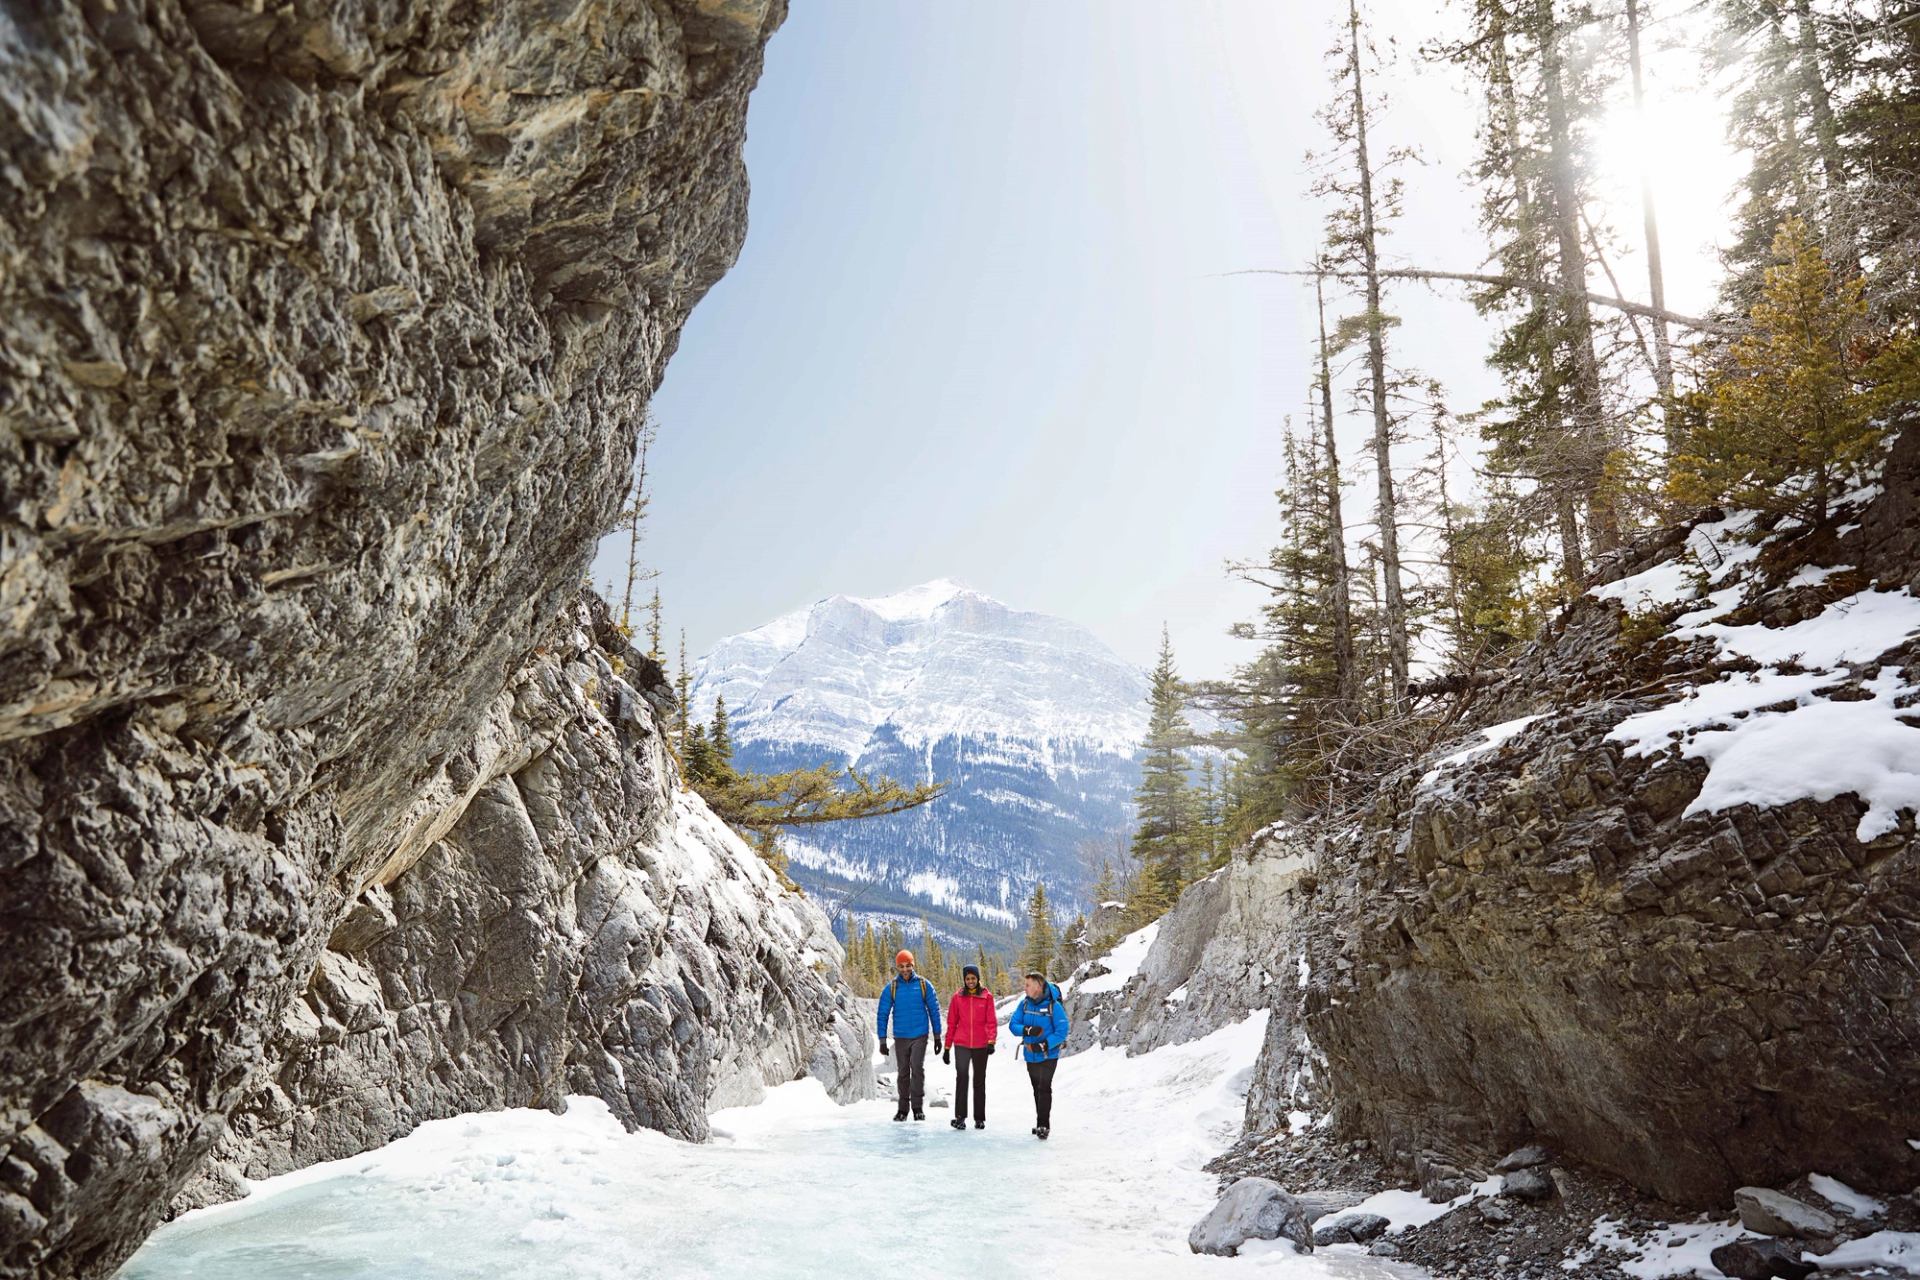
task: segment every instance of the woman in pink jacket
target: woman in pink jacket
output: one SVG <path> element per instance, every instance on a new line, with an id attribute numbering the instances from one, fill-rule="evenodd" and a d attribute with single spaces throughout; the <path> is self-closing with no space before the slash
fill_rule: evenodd
<path id="1" fill-rule="evenodd" d="M 993 995 L 983 987 L 978 967 L 970 964 L 963 969 L 963 986 L 951 997 L 947 1019 L 947 1048 L 942 1060 L 956 1061 L 957 1079 L 954 1097 L 954 1118 L 949 1122 L 953 1129 L 964 1130 L 968 1117 L 968 1088 L 971 1075 L 974 1128 L 984 1129 L 987 1060 L 994 1050 L 999 1030 Z"/>

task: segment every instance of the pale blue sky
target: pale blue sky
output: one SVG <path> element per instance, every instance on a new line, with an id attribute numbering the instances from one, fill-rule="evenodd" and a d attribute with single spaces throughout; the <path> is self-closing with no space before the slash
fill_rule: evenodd
<path id="1" fill-rule="evenodd" d="M 1074 619 L 1144 665 L 1166 620 L 1187 675 L 1218 675 L 1249 655 L 1224 629 L 1258 608 L 1258 593 L 1226 579 L 1224 560 L 1258 554 L 1273 541 L 1281 423 L 1305 398 L 1311 294 L 1278 277 L 1219 278 L 1221 271 L 1304 262 L 1321 236 L 1303 153 L 1320 142 L 1314 112 L 1329 94 L 1322 61 L 1336 0 L 970 0 L 965 4 L 800 0 L 773 43 L 749 115 L 750 231 L 739 263 L 694 312 L 654 405 L 661 432 L 650 466 L 654 499 L 643 556 L 660 570 L 670 630 L 686 629 L 691 653 L 829 593 L 873 595 L 948 576 L 1008 602 Z M 1425 148 L 1395 248 L 1432 265 L 1476 267 L 1472 196 L 1459 176 L 1474 147 L 1468 86 L 1407 56 L 1394 74 L 1386 140 Z M 1396 303 L 1406 357 L 1445 380 L 1463 409 L 1489 393 L 1480 324 L 1459 296 L 1405 290 Z M 1431 32 L 1438 4 L 1391 1 L 1374 8 L 1405 51 Z M 1691 117 L 1674 150 L 1675 172 L 1696 173 L 1718 123 Z M 1363 516 L 1357 416 L 1342 431 L 1354 456 L 1352 510 Z M 625 553 L 608 544 L 594 572 L 605 583 Z M 1669 252 L 1685 258 L 1683 227 Z"/>

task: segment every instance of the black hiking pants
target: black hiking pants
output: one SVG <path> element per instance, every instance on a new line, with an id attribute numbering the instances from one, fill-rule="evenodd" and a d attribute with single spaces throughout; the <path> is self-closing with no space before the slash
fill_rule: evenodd
<path id="1" fill-rule="evenodd" d="M 969 1118 L 968 1094 L 970 1076 L 972 1084 L 972 1115 L 975 1120 L 985 1121 L 986 1075 L 989 1055 L 987 1048 L 956 1046 L 952 1049 L 957 1075 L 954 1097 L 955 1118 L 963 1122 Z"/>
<path id="2" fill-rule="evenodd" d="M 910 1038 L 896 1038 L 893 1042 L 893 1052 L 896 1059 L 898 1103 L 903 1110 L 910 1106 L 917 1110 L 923 1108 L 924 1090 L 924 1068 L 928 1037 L 924 1035 Z"/>
<path id="3" fill-rule="evenodd" d="M 1034 1096 L 1037 1127 L 1049 1128 L 1052 1103 L 1052 1082 L 1058 1063 L 1057 1058 L 1037 1062 L 1028 1061 L 1027 1068 Z"/>

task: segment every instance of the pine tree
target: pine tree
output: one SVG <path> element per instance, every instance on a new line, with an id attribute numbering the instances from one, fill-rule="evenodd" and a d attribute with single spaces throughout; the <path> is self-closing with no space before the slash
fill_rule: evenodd
<path id="1" fill-rule="evenodd" d="M 1729 502 L 1824 522 L 1839 483 L 1875 454 L 1885 431 L 1876 417 L 1892 397 L 1915 390 L 1915 344 L 1910 336 L 1877 344 L 1870 338 L 1863 281 L 1857 276 L 1839 278 L 1805 223 L 1796 217 L 1780 228 L 1752 315 L 1752 330 L 1728 347 L 1725 366 L 1710 378 L 1703 418 L 1673 466 L 1676 497 L 1685 503 Z"/>
<path id="2" fill-rule="evenodd" d="M 1220 790 L 1213 759 L 1210 755 L 1202 760 L 1201 783 L 1197 794 L 1199 838 L 1197 842 L 1197 853 L 1205 870 L 1213 870 L 1224 864 L 1228 847 L 1223 835 L 1222 826 L 1223 815 Z"/>
<path id="3" fill-rule="evenodd" d="M 1194 808 L 1184 752 L 1193 742 L 1193 735 L 1184 713 L 1184 695 L 1174 664 L 1170 638 L 1164 626 L 1160 654 L 1151 676 L 1149 726 L 1143 746 L 1142 779 L 1136 795 L 1137 826 L 1131 849 L 1141 866 L 1133 906 L 1137 915 L 1152 919 L 1172 904 L 1187 881 L 1195 835 Z"/>
<path id="4" fill-rule="evenodd" d="M 1393 423 L 1388 401 L 1391 394 L 1385 334 L 1398 320 L 1385 312 L 1380 250 L 1387 225 L 1399 212 L 1401 186 L 1398 178 L 1379 179 L 1409 154 L 1395 150 L 1379 162 L 1371 133 L 1382 105 L 1376 93 L 1370 101 L 1367 70 L 1376 53 L 1364 33 L 1357 0 L 1348 0 L 1349 11 L 1335 75 L 1336 98 L 1320 115 L 1334 143 L 1342 168 L 1328 171 L 1315 185 L 1315 192 L 1336 202 L 1328 221 L 1327 267 L 1350 267 L 1363 283 L 1363 311 L 1347 329 L 1364 337 L 1368 397 L 1373 425 L 1371 440 L 1376 486 L 1375 525 L 1386 570 L 1384 606 L 1392 696 L 1396 704 L 1404 697 L 1409 677 L 1410 654 L 1399 539 L 1400 520 L 1392 461 Z"/>
<path id="5" fill-rule="evenodd" d="M 1326 592 L 1331 625 L 1332 656 L 1335 672 L 1335 693 L 1344 705 L 1354 702 L 1360 682 L 1353 636 L 1351 581 L 1347 555 L 1341 472 L 1336 438 L 1330 341 L 1325 308 L 1325 271 L 1315 272 L 1317 331 L 1317 386 L 1321 416 L 1318 435 L 1321 450 L 1320 491 L 1322 499 L 1317 513 L 1324 527 Z"/>
<path id="6" fill-rule="evenodd" d="M 1608 483 L 1610 461 L 1620 449 L 1595 346 L 1598 326 L 1586 297 L 1587 248 L 1581 232 L 1587 208 L 1588 124 L 1601 108 L 1599 82 L 1565 57 L 1567 35 L 1552 0 L 1471 0 L 1469 38 L 1443 52 L 1471 70 L 1487 92 L 1481 156 L 1473 171 L 1482 189 L 1481 221 L 1505 283 L 1489 284 L 1475 295 L 1479 309 L 1504 321 L 1489 364 L 1501 374 L 1507 390 L 1480 418 L 1491 471 L 1532 482 L 1525 501 L 1514 513 L 1553 531 L 1564 579 L 1575 583 L 1586 577 L 1588 543 L 1601 550 L 1619 540 L 1619 486 Z"/>
<path id="7" fill-rule="evenodd" d="M 1059 946 L 1059 937 L 1048 901 L 1044 882 L 1037 882 L 1027 904 L 1028 928 L 1019 961 L 1025 971 L 1037 971 L 1055 977 L 1052 969 Z"/>
<path id="8" fill-rule="evenodd" d="M 716 696 L 714 713 L 709 733 L 709 739 L 718 775 L 732 774 L 733 749 L 724 697 Z"/>
<path id="9" fill-rule="evenodd" d="M 689 728 L 683 751 L 683 765 L 687 781 L 698 789 L 703 784 L 713 781 L 717 776 L 717 760 L 704 725 L 695 722 Z"/>
<path id="10" fill-rule="evenodd" d="M 1118 899 L 1122 890 L 1111 861 L 1102 859 L 1100 869 L 1091 891 L 1094 902 L 1097 907 Z"/>
<path id="11" fill-rule="evenodd" d="M 662 604 L 660 588 L 656 585 L 651 598 L 647 628 L 647 656 L 657 663 L 664 663 L 664 656 L 662 634 Z"/>
<path id="12" fill-rule="evenodd" d="M 1358 633 L 1351 629 L 1342 637 L 1329 597 L 1352 589 L 1354 576 L 1330 554 L 1333 479 L 1314 446 L 1302 446 L 1289 427 L 1283 447 L 1284 481 L 1277 494 L 1283 540 L 1262 563 L 1231 566 L 1235 574 L 1269 591 L 1259 624 L 1239 627 L 1236 634 L 1266 642 L 1256 658 L 1236 671 L 1221 708 L 1240 724 L 1239 746 L 1247 763 L 1237 774 L 1227 844 L 1280 817 L 1302 792 L 1320 788 L 1325 768 L 1363 710 L 1361 694 L 1369 683 Z M 1348 650 L 1348 672 L 1341 673 L 1341 649 Z"/>
<path id="13" fill-rule="evenodd" d="M 637 470 L 633 477 L 629 499 L 616 518 L 614 529 L 629 533 L 623 589 L 616 595 L 613 582 L 609 580 L 604 598 L 612 605 L 617 604 L 616 625 L 628 639 L 633 635 L 633 595 L 636 585 L 657 577 L 659 570 L 643 570 L 639 563 L 638 550 L 649 503 L 647 488 L 647 466 L 649 451 L 657 433 L 651 415 L 643 418 L 637 441 Z"/>

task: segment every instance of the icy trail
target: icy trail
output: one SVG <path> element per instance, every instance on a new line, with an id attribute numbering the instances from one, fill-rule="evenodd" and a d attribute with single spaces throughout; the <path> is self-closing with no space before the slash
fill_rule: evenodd
<path id="1" fill-rule="evenodd" d="M 1340 1246 L 1305 1257 L 1275 1251 L 1229 1260 L 1190 1255 L 1185 1234 L 1213 1203 L 1214 1178 L 1200 1169 L 1238 1130 L 1246 1081 L 1264 1030 L 1264 1012 L 1197 1042 L 1127 1059 L 1121 1051 L 1093 1049 L 1061 1063 L 1052 1140 L 1035 1141 L 1026 1075 L 1005 1042 L 989 1070 L 988 1129 L 953 1132 L 946 1105 L 931 1107 L 926 1123 L 891 1123 L 891 1101 L 836 1107 L 812 1080 L 778 1088 L 764 1104 L 717 1113 L 714 1142 L 695 1146 L 652 1133 L 625 1134 L 596 1101 L 577 1099 L 566 1116 L 522 1110 L 437 1121 L 378 1151 L 260 1183 L 246 1200 L 190 1214 L 158 1232 L 121 1273 L 121 1280 L 476 1280 L 506 1275 L 577 1280 L 717 1276 L 793 1277 L 955 1274 L 1146 1276 L 1415 1277 L 1423 1274 Z M 930 1062 L 929 1100 L 948 1100 L 953 1073 Z"/>

